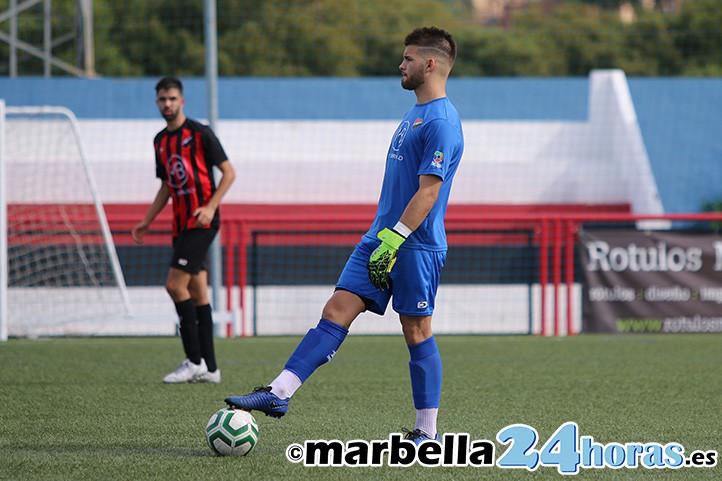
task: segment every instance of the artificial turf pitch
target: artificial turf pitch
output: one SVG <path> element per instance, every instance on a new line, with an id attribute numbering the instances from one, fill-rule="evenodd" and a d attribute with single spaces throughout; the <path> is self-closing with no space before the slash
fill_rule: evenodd
<path id="1" fill-rule="evenodd" d="M 214 457 L 205 443 L 204 425 L 228 395 L 243 394 L 275 377 L 296 345 L 299 337 L 275 337 L 217 340 L 217 351 L 223 379 L 221 384 L 164 385 L 160 381 L 182 358 L 179 338 L 12 339 L 0 345 L 0 480 L 283 480 L 287 479 L 372 480 L 412 479 L 429 480 L 543 480 L 563 478 L 554 467 L 540 467 L 535 471 L 502 469 L 498 467 L 307 467 L 286 460 L 286 446 L 308 440 L 384 440 L 404 427 L 413 429 L 414 415 L 408 376 L 408 353 L 401 336 L 355 336 L 351 334 L 332 361 L 318 370 L 292 399 L 288 415 L 278 421 L 255 413 L 260 426 L 260 440 L 252 454 L 241 458 Z M 497 459 L 507 447 L 496 441 L 496 432 L 513 424 L 525 424 L 538 430 L 540 446 L 563 422 L 577 422 L 580 435 L 592 436 L 597 443 L 680 443 L 688 453 L 695 450 L 722 452 L 722 335 L 586 335 L 564 338 L 520 336 L 436 336 L 445 366 L 439 428 L 441 433 L 468 433 L 471 439 L 495 441 Z M 581 469 L 571 480 L 722 480 L 722 462 L 715 467 L 670 469 L 623 468 Z"/>

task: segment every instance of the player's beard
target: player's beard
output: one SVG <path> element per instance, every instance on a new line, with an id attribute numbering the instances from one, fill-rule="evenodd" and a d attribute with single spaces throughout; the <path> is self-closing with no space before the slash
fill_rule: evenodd
<path id="1" fill-rule="evenodd" d="M 179 112 L 178 110 L 166 109 L 168 110 L 161 110 L 161 114 L 166 121 L 167 122 L 171 122 L 175 120 L 178 116 Z"/>
<path id="2" fill-rule="evenodd" d="M 407 90 L 415 90 L 419 87 L 424 84 L 424 78 L 423 71 L 418 71 L 413 74 L 402 77 L 401 82 L 402 87 Z"/>

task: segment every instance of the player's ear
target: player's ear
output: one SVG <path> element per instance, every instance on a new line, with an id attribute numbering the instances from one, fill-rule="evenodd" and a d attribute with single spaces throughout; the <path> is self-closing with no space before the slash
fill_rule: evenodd
<path id="1" fill-rule="evenodd" d="M 426 60 L 426 71 L 430 73 L 431 72 L 432 72 L 436 69 L 437 65 L 436 59 L 433 57 L 428 57 Z"/>

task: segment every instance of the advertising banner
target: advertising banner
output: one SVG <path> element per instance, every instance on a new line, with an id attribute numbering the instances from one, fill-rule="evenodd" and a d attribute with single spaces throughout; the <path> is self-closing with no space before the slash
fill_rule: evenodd
<path id="1" fill-rule="evenodd" d="M 591 230 L 580 232 L 580 254 L 584 278 L 583 311 L 583 331 L 631 333 L 649 332 L 670 333 L 701 332 L 722 332 L 722 236 L 717 234 L 665 231 Z"/>

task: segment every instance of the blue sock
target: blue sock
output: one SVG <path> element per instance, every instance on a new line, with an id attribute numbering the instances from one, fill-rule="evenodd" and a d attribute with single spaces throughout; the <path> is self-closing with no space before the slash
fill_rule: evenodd
<path id="1" fill-rule="evenodd" d="M 303 383 L 318 367 L 327 362 L 334 356 L 348 333 L 348 329 L 322 318 L 319 322 L 316 327 L 308 331 L 286 363 L 285 368 L 298 376 Z"/>
<path id="2" fill-rule="evenodd" d="M 442 383 L 442 366 L 441 357 L 434 337 L 433 336 L 417 344 L 408 346 L 410 354 L 409 366 L 414 404 L 416 409 L 439 408 Z"/>

